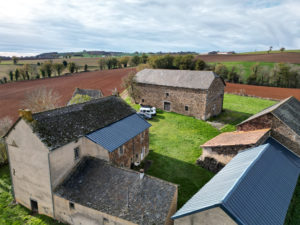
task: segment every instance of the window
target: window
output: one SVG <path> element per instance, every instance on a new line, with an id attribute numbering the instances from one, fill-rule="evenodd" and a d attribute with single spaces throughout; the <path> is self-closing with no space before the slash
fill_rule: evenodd
<path id="1" fill-rule="evenodd" d="M 75 204 L 73 202 L 69 202 L 69 208 L 71 209 L 75 209 Z"/>
<path id="2" fill-rule="evenodd" d="M 137 155 L 136 153 L 136 159 L 140 158 L 139 157 L 138 153 Z"/>
<path id="3" fill-rule="evenodd" d="M 38 202 L 34 200 L 30 199 L 31 207 L 32 212 L 37 213 L 38 213 Z"/>
<path id="4" fill-rule="evenodd" d="M 144 102 L 144 99 L 142 99 L 142 102 Z"/>
<path id="5" fill-rule="evenodd" d="M 123 147 L 124 146 L 120 146 L 119 149 L 119 155 L 122 156 L 124 154 Z"/>
<path id="6" fill-rule="evenodd" d="M 107 218 L 103 218 L 103 224 L 105 225 L 109 224 L 109 220 Z"/>
<path id="7" fill-rule="evenodd" d="M 15 169 L 13 169 L 13 174 L 15 177 Z"/>
<path id="8" fill-rule="evenodd" d="M 185 106 L 185 111 L 188 111 L 189 109 L 189 107 L 187 106 Z"/>
<path id="9" fill-rule="evenodd" d="M 166 97 L 169 97 L 169 93 L 165 93 Z"/>
<path id="10" fill-rule="evenodd" d="M 75 160 L 79 159 L 80 150 L 79 147 L 75 147 L 77 148 L 74 148 L 74 158 Z"/>

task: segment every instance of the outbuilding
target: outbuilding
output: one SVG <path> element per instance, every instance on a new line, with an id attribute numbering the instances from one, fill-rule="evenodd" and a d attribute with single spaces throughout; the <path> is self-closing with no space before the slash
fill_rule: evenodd
<path id="1" fill-rule="evenodd" d="M 135 79 L 138 98 L 135 100 L 141 104 L 151 105 L 163 110 L 196 117 L 194 118 L 205 120 L 221 113 L 223 107 L 223 103 L 225 83 L 223 79 L 212 71 L 201 71 L 179 70 L 155 69 L 144 69 L 136 74 Z"/>

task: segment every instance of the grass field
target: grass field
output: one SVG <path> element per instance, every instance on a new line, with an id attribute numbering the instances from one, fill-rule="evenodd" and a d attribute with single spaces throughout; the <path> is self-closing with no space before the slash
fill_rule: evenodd
<path id="1" fill-rule="evenodd" d="M 178 207 L 180 207 L 189 199 L 206 183 L 212 178 L 214 174 L 194 164 L 201 153 L 200 145 L 219 134 L 221 132 L 207 123 L 193 118 L 173 113 L 158 111 L 158 115 L 154 119 L 149 121 L 153 125 L 150 129 L 150 152 L 146 159 L 153 162 L 147 174 L 175 183 L 179 185 Z M 29 215 L 29 211 L 20 206 L 11 204 L 12 198 L 10 190 L 11 188 L 8 166 L 0 169 L 0 224 L 30 224 L 56 224 L 53 220 L 42 216 L 33 216 Z M 215 119 L 231 126 L 237 123 L 242 119 L 254 114 L 275 103 L 276 102 L 255 98 L 238 96 L 225 93 L 224 104 L 225 113 Z M 290 221 L 286 225 L 293 225 L 298 224 L 300 211 L 299 202 L 299 198 L 300 188 L 298 183 L 296 195 L 289 210 L 289 214 Z M 138 105 L 131 105 L 136 109 L 138 109 Z"/>

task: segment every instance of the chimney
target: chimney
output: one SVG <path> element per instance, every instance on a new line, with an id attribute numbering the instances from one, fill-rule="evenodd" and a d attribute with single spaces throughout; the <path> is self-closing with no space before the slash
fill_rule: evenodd
<path id="1" fill-rule="evenodd" d="M 140 169 L 139 173 L 140 171 L 140 180 L 142 180 L 144 176 L 144 169 Z"/>
<path id="2" fill-rule="evenodd" d="M 24 109 L 19 109 L 18 112 L 19 112 L 19 116 L 28 121 L 31 122 L 33 119 L 31 110 L 27 109 L 23 110 Z"/>

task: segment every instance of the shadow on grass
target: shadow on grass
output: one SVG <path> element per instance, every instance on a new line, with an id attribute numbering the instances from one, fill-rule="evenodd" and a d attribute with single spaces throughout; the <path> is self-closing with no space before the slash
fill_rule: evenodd
<path id="1" fill-rule="evenodd" d="M 151 160 L 152 164 L 147 173 L 148 174 L 173 183 L 178 185 L 178 209 L 188 200 L 204 185 L 212 178 L 214 174 L 202 168 L 195 164 L 185 162 L 165 155 L 159 154 L 151 150 L 149 154 L 145 160 Z"/>
<path id="2" fill-rule="evenodd" d="M 225 109 L 224 109 L 222 113 L 217 116 L 210 119 L 209 121 L 214 122 L 218 122 L 226 124 L 235 125 L 239 124 L 240 123 L 248 118 L 254 114 L 245 113 L 231 110 Z"/>

